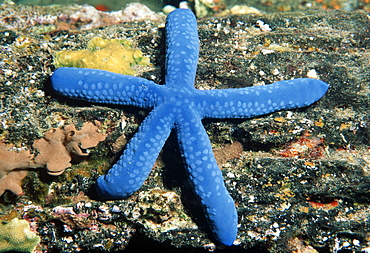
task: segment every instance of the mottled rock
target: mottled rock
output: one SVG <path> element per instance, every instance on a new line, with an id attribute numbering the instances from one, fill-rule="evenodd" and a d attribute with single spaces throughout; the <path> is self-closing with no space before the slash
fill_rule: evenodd
<path id="1" fill-rule="evenodd" d="M 237 240 L 232 248 L 236 251 L 253 248 L 273 252 L 287 252 L 300 249 L 309 251 L 330 252 L 341 250 L 364 251 L 370 249 L 369 205 L 370 139 L 369 92 L 370 88 L 369 55 L 370 19 L 366 12 L 319 11 L 311 12 L 303 12 L 257 15 L 239 15 L 202 19 L 199 24 L 201 48 L 196 87 L 202 89 L 232 88 L 266 84 L 285 79 L 305 77 L 314 73 L 322 80 L 330 84 L 330 90 L 321 100 L 308 108 L 274 113 L 266 116 L 245 120 L 229 120 L 225 122 L 204 121 L 214 147 L 226 146 L 237 141 L 244 147 L 239 158 L 230 159 L 221 164 L 226 184 L 237 205 L 240 225 Z M 5 29 L 0 31 L 0 80 L 1 84 L 0 139 L 28 147 L 48 129 L 64 124 L 81 124 L 86 121 L 99 120 L 109 136 L 86 163 L 73 166 L 55 180 L 45 179 L 42 174 L 33 174 L 50 188 L 45 203 L 41 203 L 42 208 L 26 208 L 31 198 L 31 188 L 25 188 L 25 194 L 15 201 L 5 195 L 0 202 L 4 205 L 3 218 L 16 209 L 24 218 L 35 220 L 41 243 L 37 248 L 58 251 L 97 250 L 110 251 L 137 248 L 147 241 L 152 246 L 186 249 L 211 249 L 215 247 L 206 230 L 206 225 L 185 178 L 175 140 L 170 138 L 147 181 L 140 191 L 123 201 L 98 202 L 92 199 L 93 195 L 88 190 L 98 176 L 106 171 L 118 155 L 112 144 L 121 136 L 129 139 L 147 112 L 131 108 L 102 107 L 51 96 L 47 79 L 53 70 L 52 57 L 54 53 L 63 49 L 81 49 L 94 35 L 109 39 L 128 39 L 146 55 L 150 56 L 154 68 L 138 74 L 159 83 L 163 81 L 164 33 L 154 22 L 138 22 L 86 31 L 53 31 L 45 33 Z M 53 211 L 56 206 L 71 207 L 73 212 L 57 216 Z M 168 206 L 159 210 L 157 202 Z M 271 30 L 261 28 L 267 24 Z M 124 114 L 125 124 L 120 123 Z"/>

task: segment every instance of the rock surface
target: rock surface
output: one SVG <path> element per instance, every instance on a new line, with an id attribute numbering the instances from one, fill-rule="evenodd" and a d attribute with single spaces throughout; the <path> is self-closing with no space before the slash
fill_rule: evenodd
<path id="1" fill-rule="evenodd" d="M 204 122 L 215 149 L 224 149 L 220 159 L 226 184 L 237 205 L 240 226 L 237 240 L 231 248 L 235 252 L 253 251 L 264 252 L 333 252 L 342 250 L 363 251 L 370 250 L 370 152 L 370 70 L 370 18 L 366 12 L 317 11 L 256 15 L 237 15 L 199 20 L 201 48 L 196 88 L 207 89 L 228 88 L 267 84 L 285 79 L 315 76 L 330 84 L 330 90 L 322 99 L 310 107 L 298 110 L 285 111 L 247 120 L 209 121 Z M 147 243 L 152 248 L 183 251 L 210 250 L 216 248 L 208 234 L 204 219 L 185 179 L 175 140 L 170 138 L 144 187 L 126 200 L 102 202 L 91 199 L 89 189 L 97 177 L 107 171 L 147 113 L 138 109 L 96 106 L 59 97 L 50 91 L 48 78 L 54 69 L 53 54 L 64 49 L 82 49 L 92 37 L 99 36 L 109 39 L 128 39 L 149 58 L 153 66 L 149 69 L 138 69 L 136 74 L 159 83 L 163 82 L 164 38 L 163 23 L 158 21 L 134 22 L 92 30 L 56 30 L 55 19 L 61 13 L 45 7 L 44 12 L 50 15 L 50 24 L 38 22 L 31 28 L 19 29 L 0 28 L 0 141 L 31 149 L 33 141 L 41 137 L 46 130 L 70 124 L 79 126 L 88 121 L 100 121 L 108 136 L 106 140 L 93 149 L 89 161 L 71 166 L 60 177 L 51 177 L 41 170 L 32 170 L 23 183 L 24 195 L 17 197 L 7 191 L 1 198 L 0 220 L 9 221 L 16 217 L 29 221 L 41 239 L 36 251 L 60 252 L 136 250 Z M 11 8 L 1 6 L 0 15 L 11 12 L 13 16 L 21 17 L 32 12 L 31 7 Z M 235 142 L 241 143 L 243 149 L 227 149 Z"/>

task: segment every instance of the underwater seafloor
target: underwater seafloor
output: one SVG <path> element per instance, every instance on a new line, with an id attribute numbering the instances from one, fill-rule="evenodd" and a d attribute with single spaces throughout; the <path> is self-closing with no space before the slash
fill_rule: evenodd
<path id="1" fill-rule="evenodd" d="M 309 9 L 292 12 L 234 15 L 198 19 L 201 48 L 196 83 L 198 89 L 238 88 L 255 85 L 262 85 L 285 79 L 314 76 L 330 84 L 328 94 L 308 108 L 278 112 L 256 118 L 241 120 L 204 121 L 227 187 L 237 206 L 239 220 L 238 237 L 233 246 L 225 247 L 214 244 L 199 206 L 186 179 L 175 138 L 171 136 L 160 155 L 148 179 L 140 190 L 125 200 L 101 202 L 93 199 L 89 190 L 98 176 L 104 174 L 118 158 L 124 147 L 148 112 L 137 108 L 96 105 L 59 97 L 51 90 L 48 78 L 56 67 L 58 51 L 85 49 L 93 37 L 130 41 L 122 53 L 137 50 L 150 59 L 150 64 L 132 63 L 134 74 L 163 84 L 164 62 L 164 15 L 144 15 L 144 20 L 128 22 L 117 24 L 117 18 L 81 6 L 53 7 L 25 6 L 7 3 L 0 6 L 0 149 L 0 176 L 10 178 L 0 182 L 0 188 L 9 189 L 0 197 L 0 251 L 51 252 L 283 252 L 370 252 L 370 70 L 370 17 L 366 9 L 353 11 Z M 73 146 L 75 153 L 84 152 L 82 157 L 73 154 L 72 166 L 64 170 L 50 171 L 52 161 L 37 159 L 44 155 L 58 159 L 58 148 L 65 148 L 63 141 L 50 148 L 45 143 L 48 133 L 58 133 L 72 124 L 76 127 L 66 134 L 73 139 L 72 135 L 84 132 L 85 122 L 94 122 L 104 138 L 100 139 L 88 150 Z M 13 155 L 18 158 L 11 163 L 23 162 L 28 164 L 18 167 L 3 162 Z M 257 26 L 257 20 L 262 20 L 271 30 Z M 15 224 L 11 233 L 6 234 L 7 224 Z M 46 145 L 43 149 L 34 144 L 37 139 Z M 87 134 L 80 138 L 93 139 L 92 135 Z M 79 61 L 77 54 L 71 61 Z M 21 186 L 24 191 L 17 195 Z"/>

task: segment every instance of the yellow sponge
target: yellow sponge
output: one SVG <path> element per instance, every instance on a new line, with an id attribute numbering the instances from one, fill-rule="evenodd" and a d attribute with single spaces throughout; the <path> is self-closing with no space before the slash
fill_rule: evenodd
<path id="1" fill-rule="evenodd" d="M 87 68 L 100 69 L 127 75 L 134 75 L 135 71 L 131 68 L 136 65 L 148 66 L 150 62 L 148 57 L 145 57 L 140 50 L 132 48 L 131 44 L 128 40 L 108 39 L 104 39 L 100 37 L 94 37 L 87 43 L 87 49 L 74 51 L 69 50 L 57 52 L 55 56 L 55 61 L 54 65 L 57 67 L 68 67 Z"/>

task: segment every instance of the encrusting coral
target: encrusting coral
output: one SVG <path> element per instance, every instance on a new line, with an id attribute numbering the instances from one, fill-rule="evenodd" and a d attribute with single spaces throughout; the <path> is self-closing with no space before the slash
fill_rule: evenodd
<path id="1" fill-rule="evenodd" d="M 20 220 L 17 218 L 15 218 L 6 224 L 0 224 L 0 252 L 16 251 L 23 252 L 33 252 L 37 245 L 40 241 L 40 238 L 34 233 L 30 230 L 30 226 L 28 222 L 24 220 Z"/>
<path id="2" fill-rule="evenodd" d="M 36 140 L 33 145 L 40 153 L 35 159 L 36 164 L 47 169 L 50 175 L 59 175 L 63 173 L 65 169 L 71 166 L 70 162 L 74 156 L 86 156 L 90 155 L 82 150 L 93 147 L 105 139 L 105 135 L 97 131 L 98 130 L 98 126 L 90 122 L 86 122 L 79 132 L 73 125 L 69 125 L 61 129 L 53 129 L 45 133 L 43 139 Z"/>
<path id="3" fill-rule="evenodd" d="M 33 146 L 39 153 L 36 157 L 28 150 L 19 152 L 15 152 L 13 146 L 0 143 L 0 196 L 5 190 L 9 190 L 18 195 L 22 193 L 20 184 L 22 180 L 27 174 L 28 169 L 41 167 L 47 169 L 48 174 L 56 176 L 62 174 L 66 168 L 70 167 L 72 158 L 88 156 L 90 154 L 83 150 L 96 146 L 99 142 L 104 140 L 106 136 L 102 133 L 98 131 L 100 124 L 96 120 L 95 124 L 91 122 L 85 122 L 81 130 L 77 130 L 74 125 L 67 125 L 62 129 L 56 128 L 50 130 L 44 134 L 44 138 L 35 141 Z"/>
<path id="4" fill-rule="evenodd" d="M 25 169 L 31 168 L 35 168 L 35 165 L 32 159 L 34 157 L 29 150 L 23 150 L 17 153 L 13 145 L 7 145 L 1 142 L 0 145 L 0 161 L 1 159 L 0 168 L 0 195 L 2 195 L 5 190 L 9 190 L 18 195 L 22 193 L 20 185 L 21 180 L 27 175 L 27 171 Z"/>

